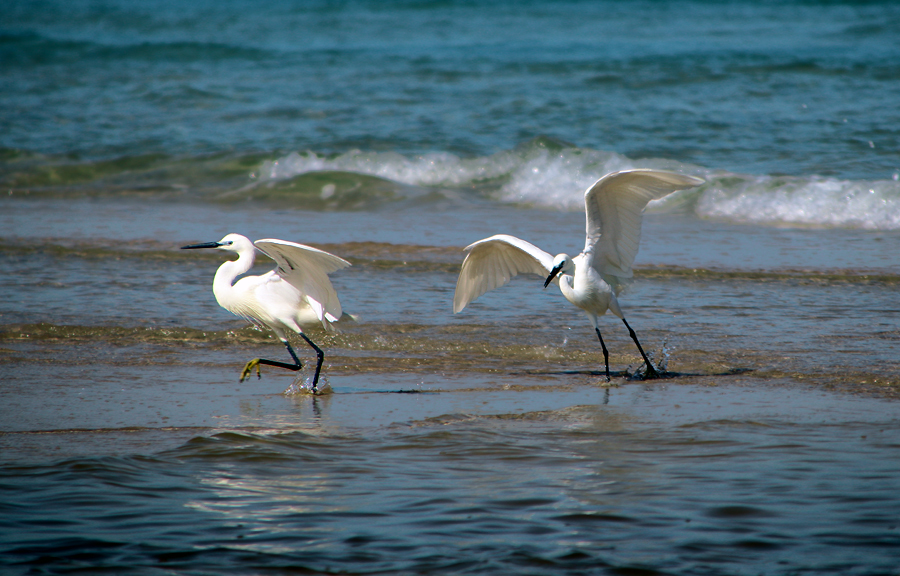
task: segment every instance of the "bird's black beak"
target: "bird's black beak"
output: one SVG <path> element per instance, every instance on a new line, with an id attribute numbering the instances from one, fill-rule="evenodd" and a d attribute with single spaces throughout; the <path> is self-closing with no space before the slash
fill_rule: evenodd
<path id="1" fill-rule="evenodd" d="M 216 248 L 222 245 L 220 242 L 206 242 L 204 243 L 194 244 L 181 247 L 181 249 L 193 249 L 212 248 Z"/>
<path id="2" fill-rule="evenodd" d="M 544 283 L 544 288 L 547 288 L 548 286 L 559 273 L 563 267 L 565 263 L 563 262 L 553 268 Z"/>

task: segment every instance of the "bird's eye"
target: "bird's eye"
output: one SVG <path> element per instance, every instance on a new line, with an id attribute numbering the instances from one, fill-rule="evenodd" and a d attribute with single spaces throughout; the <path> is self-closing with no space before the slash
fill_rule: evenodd
<path id="1" fill-rule="evenodd" d="M 233 241 L 227 241 L 223 244 L 228 246 L 233 245 Z"/>

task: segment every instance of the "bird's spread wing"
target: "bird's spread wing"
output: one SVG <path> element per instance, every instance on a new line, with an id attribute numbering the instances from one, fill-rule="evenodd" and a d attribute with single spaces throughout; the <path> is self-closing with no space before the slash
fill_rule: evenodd
<path id="1" fill-rule="evenodd" d="M 350 263 L 330 253 L 304 245 L 276 239 L 262 239 L 254 243 L 257 248 L 276 262 L 278 275 L 300 291 L 321 320 L 326 319 L 333 321 L 341 317 L 342 309 L 337 293 L 328 277 L 329 273 L 350 266 Z"/>
<path id="2" fill-rule="evenodd" d="M 472 301 L 487 292 L 506 284 L 513 277 L 521 273 L 529 273 L 546 277 L 551 271 L 553 264 L 553 256 L 528 242 L 509 235 L 496 235 L 471 244 L 465 249 L 468 253 L 462 265 L 454 296 L 454 313 L 460 312 Z"/>
<path id="3" fill-rule="evenodd" d="M 651 200 L 659 199 L 675 191 L 694 187 L 704 183 L 702 179 L 678 173 L 647 169 L 635 169 L 610 173 L 597 181 L 585 193 L 586 217 L 586 236 L 585 253 L 591 258 L 590 263 L 601 274 L 627 278 L 632 277 L 632 265 L 638 251 L 641 233 L 642 212 Z"/>

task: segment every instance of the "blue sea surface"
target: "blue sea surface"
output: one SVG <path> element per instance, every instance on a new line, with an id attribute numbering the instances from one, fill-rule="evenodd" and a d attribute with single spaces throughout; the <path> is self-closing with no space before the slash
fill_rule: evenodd
<path id="1" fill-rule="evenodd" d="M 181 157 L 226 151 L 342 153 L 355 148 L 417 154 L 435 151 L 482 157 L 548 135 L 582 148 L 613 151 L 633 158 L 660 157 L 740 173 L 810 175 L 879 180 L 900 171 L 900 39 L 900 9 L 894 2 L 488 2 L 227 2 L 11 1 L 5 4 L 0 36 L 0 144 L 9 151 L 92 158 L 162 153 Z"/>

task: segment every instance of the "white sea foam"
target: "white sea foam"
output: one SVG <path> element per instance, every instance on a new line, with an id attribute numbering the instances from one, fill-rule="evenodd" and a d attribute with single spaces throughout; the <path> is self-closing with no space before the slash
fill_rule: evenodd
<path id="1" fill-rule="evenodd" d="M 634 162 L 616 153 L 589 151 L 575 148 L 554 152 L 544 150 L 527 158 L 512 170 L 508 181 L 501 189 L 499 199 L 503 201 L 530 204 L 566 210 L 583 210 L 584 203 L 583 196 L 585 189 L 600 177 L 609 172 L 637 167 Z"/>
<path id="2" fill-rule="evenodd" d="M 895 180 L 869 181 L 853 181 L 816 177 L 739 177 L 714 179 L 701 195 L 696 205 L 696 213 L 700 216 L 747 223 L 833 227 L 848 227 L 886 230 L 900 228 L 900 183 Z"/>
<path id="3" fill-rule="evenodd" d="M 709 183 L 697 189 L 678 193 L 662 201 L 651 203 L 650 209 L 665 209 L 669 206 L 688 202 L 700 217 L 756 224 L 796 226 L 849 227 L 872 229 L 900 229 L 900 183 L 897 179 L 876 181 L 852 181 L 818 177 L 787 177 L 753 176 L 716 172 L 666 159 L 631 159 L 613 152 L 547 145 L 534 142 L 523 147 L 483 157 L 464 158 L 448 153 L 438 153 L 407 157 L 396 153 L 352 151 L 332 157 L 320 156 L 312 152 L 290 154 L 277 160 L 264 163 L 257 176 L 262 182 L 288 179 L 304 173 L 324 171 L 354 172 L 375 176 L 410 186 L 456 188 L 485 188 L 495 201 L 562 210 L 583 211 L 583 192 L 596 179 L 612 171 L 633 168 L 653 168 L 679 171 L 704 177 Z"/>
<path id="4" fill-rule="evenodd" d="M 332 157 L 320 156 L 313 152 L 291 153 L 277 160 L 264 162 L 256 176 L 262 182 L 288 179 L 305 173 L 325 171 L 341 171 L 365 174 L 412 186 L 456 188 L 478 186 L 487 182 L 496 182 L 493 198 L 503 202 L 527 204 L 564 210 L 583 210 L 583 192 L 595 180 L 612 171 L 641 167 L 648 167 L 684 171 L 685 166 L 673 161 L 656 159 L 635 161 L 616 153 L 575 148 L 549 147 L 537 141 L 518 149 L 503 151 L 487 157 L 461 158 L 449 153 L 438 153 L 407 157 L 396 153 L 352 151 Z"/>
<path id="5" fill-rule="evenodd" d="M 342 171 L 366 174 L 409 185 L 422 186 L 440 186 L 459 187 L 483 180 L 502 177 L 515 167 L 517 161 L 509 152 L 487 157 L 464 159 L 449 153 L 438 153 L 422 155 L 410 158 L 392 152 L 364 152 L 355 150 L 333 157 L 324 157 L 311 152 L 301 154 L 294 152 L 278 160 L 265 162 L 261 168 L 259 177 L 264 180 L 277 180 L 291 178 L 300 174 L 318 171 Z"/>

